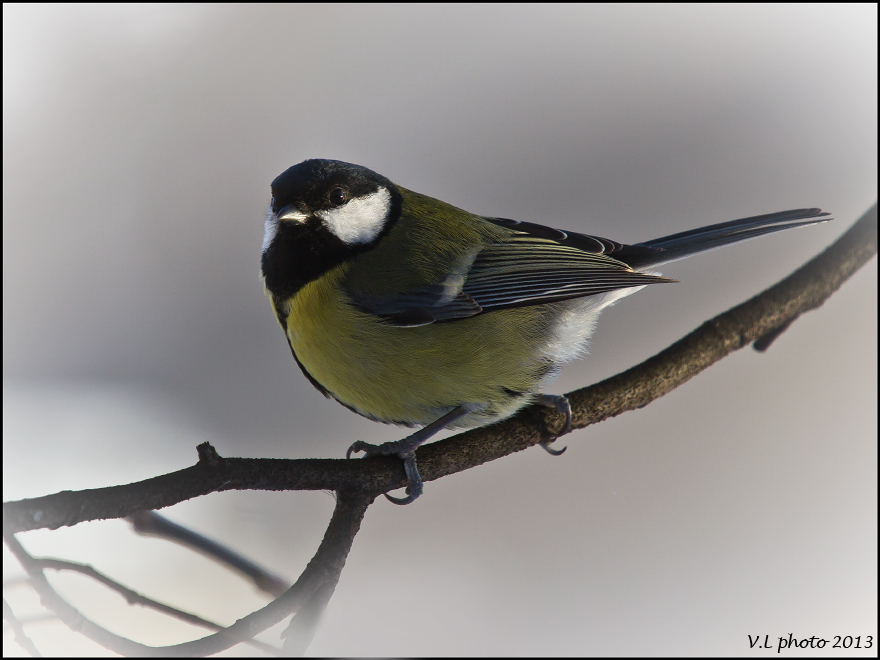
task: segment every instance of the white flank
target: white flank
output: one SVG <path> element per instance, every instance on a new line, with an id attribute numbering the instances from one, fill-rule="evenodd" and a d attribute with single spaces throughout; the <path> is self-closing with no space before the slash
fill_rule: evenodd
<path id="1" fill-rule="evenodd" d="M 574 299 L 563 304 L 564 310 L 557 319 L 554 329 L 544 350 L 544 355 L 558 365 L 583 357 L 587 352 L 590 337 L 594 331 L 596 322 L 601 312 L 623 298 L 640 291 L 645 286 L 638 286 L 614 290 L 606 293 Z M 660 276 L 661 273 L 654 271 L 638 271 L 646 274 Z"/>
<path id="2" fill-rule="evenodd" d="M 596 322 L 602 311 L 622 298 L 639 291 L 642 287 L 633 287 L 571 300 L 563 304 L 565 308 L 558 318 L 543 353 L 552 361 L 560 365 L 582 357 L 586 354 L 590 337 L 594 331 Z"/>
<path id="3" fill-rule="evenodd" d="M 366 196 L 352 199 L 341 207 L 317 213 L 327 228 L 346 244 L 351 245 L 369 243 L 377 237 L 384 227 L 391 205 L 391 194 L 386 188 L 380 188 L 377 192 Z"/>

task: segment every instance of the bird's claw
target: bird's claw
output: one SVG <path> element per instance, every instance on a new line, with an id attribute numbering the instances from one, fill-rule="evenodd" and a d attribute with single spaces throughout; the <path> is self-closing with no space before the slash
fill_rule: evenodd
<path id="1" fill-rule="evenodd" d="M 568 433 L 571 429 L 572 419 L 572 414 L 569 400 L 564 395 L 555 395 L 541 394 L 536 397 L 535 404 L 548 408 L 552 408 L 565 416 L 565 423 L 563 429 L 555 437 L 557 438 Z"/>
<path id="2" fill-rule="evenodd" d="M 377 446 L 375 446 L 360 440 L 353 443 L 347 450 L 346 455 L 346 459 L 351 459 L 351 453 L 356 452 L 364 451 L 368 456 L 372 453 L 369 451 Z"/>
<path id="3" fill-rule="evenodd" d="M 555 441 L 556 437 L 553 440 L 541 442 L 539 444 L 546 452 L 553 456 L 559 456 L 563 454 L 567 450 L 567 446 L 559 450 L 551 448 L 550 445 L 551 442 Z"/>
<path id="4" fill-rule="evenodd" d="M 566 396 L 558 395 L 549 395 L 543 394 L 536 398 L 535 403 L 544 407 L 553 408 L 565 416 L 565 425 L 559 434 L 553 438 L 539 443 L 543 449 L 553 456 L 559 456 L 565 452 L 567 447 L 558 450 L 550 448 L 550 444 L 563 435 L 567 434 L 571 430 L 572 416 L 570 404 Z"/>
<path id="5" fill-rule="evenodd" d="M 403 461 L 408 483 L 406 487 L 406 497 L 398 498 L 385 494 L 386 498 L 394 504 L 403 505 L 409 504 L 416 500 L 423 492 L 423 483 L 418 472 L 414 450 L 406 451 L 406 445 L 401 449 L 401 442 L 391 442 L 375 445 L 361 441 L 356 441 L 348 449 L 346 453 L 346 459 L 350 459 L 353 452 L 365 451 L 365 457 L 374 456 L 398 456 Z"/>
<path id="6" fill-rule="evenodd" d="M 410 483 L 406 488 L 406 497 L 400 498 L 392 496 L 386 493 L 385 497 L 391 502 L 398 505 L 406 505 L 411 503 L 417 499 L 423 492 L 423 486 L 422 481 L 418 483 Z"/>
<path id="7" fill-rule="evenodd" d="M 416 460 L 414 451 L 397 454 L 404 461 L 404 467 L 408 482 L 406 489 L 406 497 L 402 498 L 398 498 L 385 494 L 385 497 L 394 504 L 403 505 L 409 504 L 416 500 L 423 492 L 423 484 L 417 468 Z"/>

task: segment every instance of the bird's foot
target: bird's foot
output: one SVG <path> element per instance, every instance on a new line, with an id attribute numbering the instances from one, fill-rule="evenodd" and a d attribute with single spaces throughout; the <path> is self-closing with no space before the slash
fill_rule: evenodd
<path id="1" fill-rule="evenodd" d="M 567 447 L 557 450 L 548 446 L 561 436 L 566 434 L 570 431 L 571 427 L 572 416 L 570 404 L 567 398 L 562 395 L 553 395 L 541 394 L 535 399 L 535 403 L 544 407 L 553 408 L 565 416 L 565 425 L 559 434 L 551 440 L 540 442 L 540 446 L 552 456 L 558 456 L 562 454 L 566 451 Z"/>
<path id="2" fill-rule="evenodd" d="M 417 499 L 423 493 L 423 484 L 417 468 L 415 453 L 416 449 L 432 436 L 468 413 L 472 409 L 466 406 L 458 406 L 438 419 L 412 434 L 400 440 L 375 445 L 361 441 L 354 442 L 347 450 L 346 458 L 350 459 L 353 452 L 364 451 L 366 456 L 397 456 L 403 460 L 408 483 L 406 489 L 406 497 L 398 498 L 385 494 L 386 498 L 393 503 L 401 505 L 409 504 Z"/>
<path id="3" fill-rule="evenodd" d="M 406 487 L 406 497 L 400 498 L 394 497 L 386 493 L 385 497 L 391 502 L 400 505 L 408 504 L 416 500 L 423 493 L 423 483 L 418 472 L 415 454 L 415 449 L 420 443 L 407 442 L 413 436 L 410 436 L 401 440 L 374 445 L 363 441 L 357 441 L 350 446 L 346 453 L 346 458 L 350 459 L 353 452 L 365 451 L 365 457 L 374 456 L 397 456 L 403 460 L 408 483 Z"/>

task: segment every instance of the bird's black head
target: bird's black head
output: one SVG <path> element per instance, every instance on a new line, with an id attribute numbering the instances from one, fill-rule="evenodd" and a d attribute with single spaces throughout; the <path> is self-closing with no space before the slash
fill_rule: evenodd
<path id="1" fill-rule="evenodd" d="M 363 167 L 335 160 L 311 159 L 289 168 L 272 182 L 272 202 L 266 218 L 262 258 L 262 271 L 269 291 L 279 297 L 289 297 L 305 284 L 356 254 L 372 247 L 392 226 L 400 214 L 401 196 L 396 186 L 386 178 Z"/>

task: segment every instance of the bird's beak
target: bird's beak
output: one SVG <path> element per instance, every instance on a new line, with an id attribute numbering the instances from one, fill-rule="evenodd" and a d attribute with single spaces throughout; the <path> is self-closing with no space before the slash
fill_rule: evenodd
<path id="1" fill-rule="evenodd" d="M 303 223 L 309 218 L 306 214 L 298 210 L 295 206 L 291 204 L 282 208 L 276 215 L 277 220 L 281 222 L 288 222 Z"/>

